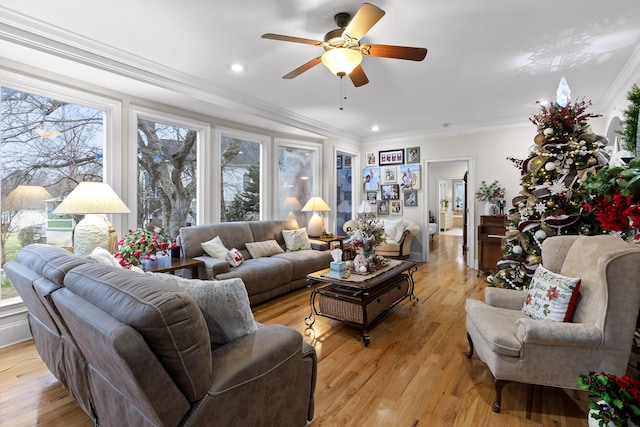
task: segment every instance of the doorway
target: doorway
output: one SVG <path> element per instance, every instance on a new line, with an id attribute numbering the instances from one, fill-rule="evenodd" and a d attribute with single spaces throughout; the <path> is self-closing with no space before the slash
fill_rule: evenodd
<path id="1" fill-rule="evenodd" d="M 448 232 L 449 227 L 453 228 L 454 219 L 462 235 L 461 249 L 466 256 L 466 265 L 473 268 L 475 263 L 476 251 L 474 227 L 475 221 L 475 214 L 473 194 L 468 188 L 474 188 L 474 158 L 469 156 L 424 161 L 425 179 L 424 207 L 422 212 L 423 222 L 423 230 L 429 230 L 429 218 L 431 214 L 437 224 L 437 231 L 433 239 L 439 238 L 441 233 Z M 428 262 L 430 254 L 430 247 L 432 243 L 429 233 L 425 232 L 422 237 L 423 241 L 423 259 Z M 442 199 L 448 198 L 448 205 L 445 210 Z"/>

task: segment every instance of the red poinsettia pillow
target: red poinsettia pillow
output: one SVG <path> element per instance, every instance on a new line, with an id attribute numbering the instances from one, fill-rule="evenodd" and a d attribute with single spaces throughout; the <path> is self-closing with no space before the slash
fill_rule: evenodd
<path id="1" fill-rule="evenodd" d="M 528 292 L 522 311 L 527 315 L 535 319 L 563 322 L 569 321 L 574 311 L 579 292 L 580 282 L 580 278 L 574 278 L 555 273 L 539 265 L 536 270 L 531 281 Z"/>

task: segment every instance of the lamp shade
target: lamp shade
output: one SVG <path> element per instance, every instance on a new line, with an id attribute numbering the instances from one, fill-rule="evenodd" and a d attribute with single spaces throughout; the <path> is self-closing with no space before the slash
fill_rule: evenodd
<path id="1" fill-rule="evenodd" d="M 53 212 L 55 214 L 100 214 L 123 213 L 130 213 L 130 210 L 115 192 L 107 183 L 101 182 L 81 182 L 60 204 Z"/>
<path id="2" fill-rule="evenodd" d="M 307 212 L 312 211 L 312 212 L 323 211 L 329 211 L 331 210 L 321 197 L 311 197 L 302 209 L 303 212 Z"/>
<path id="3" fill-rule="evenodd" d="M 362 61 L 362 55 L 359 51 L 347 48 L 335 48 L 327 51 L 322 55 L 321 60 L 324 65 L 333 73 L 342 77 L 351 73 Z"/>
<path id="4" fill-rule="evenodd" d="M 45 200 L 49 199 L 52 197 L 48 191 L 42 186 L 22 185 L 18 185 L 7 197 L 3 202 L 3 210 L 9 209 L 7 210 L 19 211 L 25 209 L 45 209 Z"/>
<path id="5" fill-rule="evenodd" d="M 370 203 L 366 201 L 362 201 L 357 211 L 359 214 L 366 213 L 371 213 L 372 211 L 371 206 L 370 208 Z"/>

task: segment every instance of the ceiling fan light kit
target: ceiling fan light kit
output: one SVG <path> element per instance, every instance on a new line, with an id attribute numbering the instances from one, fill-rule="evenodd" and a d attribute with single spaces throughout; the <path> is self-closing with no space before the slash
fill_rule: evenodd
<path id="1" fill-rule="evenodd" d="M 334 74 L 340 77 L 351 74 L 351 72 L 362 62 L 362 54 L 358 51 L 345 48 L 335 48 L 327 51 L 322 55 L 321 60 L 324 65 Z"/>
<path id="2" fill-rule="evenodd" d="M 339 28 L 329 31 L 321 41 L 269 33 L 263 34 L 261 38 L 321 46 L 325 51 L 324 55 L 312 59 L 294 70 L 283 76 L 284 80 L 294 78 L 318 64 L 322 63 L 334 74 L 342 78 L 347 74 L 356 88 L 370 82 L 361 66 L 362 56 L 382 57 L 418 61 L 422 61 L 427 53 L 427 49 L 423 48 L 400 46 L 368 44 L 361 45 L 360 40 L 385 14 L 384 10 L 368 3 L 363 3 L 351 20 L 348 13 L 339 13 L 334 16 L 334 21 Z"/>

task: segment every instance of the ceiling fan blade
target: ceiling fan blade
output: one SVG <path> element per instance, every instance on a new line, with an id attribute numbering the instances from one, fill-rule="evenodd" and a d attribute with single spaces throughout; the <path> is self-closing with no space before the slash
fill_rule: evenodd
<path id="1" fill-rule="evenodd" d="M 369 83 L 369 81 L 361 65 L 358 65 L 349 75 L 349 77 L 354 85 L 355 87 L 359 87 Z"/>
<path id="2" fill-rule="evenodd" d="M 270 33 L 266 33 L 261 36 L 262 38 L 267 39 L 271 39 L 275 40 L 292 42 L 299 43 L 314 45 L 320 45 L 323 43 L 320 41 L 310 39 L 295 37 L 282 35 Z"/>
<path id="3" fill-rule="evenodd" d="M 361 51 L 363 55 L 409 60 L 418 61 L 422 61 L 426 56 L 427 52 L 427 48 L 422 48 L 399 46 L 372 44 L 369 44 L 361 46 Z"/>
<path id="4" fill-rule="evenodd" d="M 318 57 L 311 60 L 299 67 L 287 74 L 283 76 L 283 79 L 292 79 L 313 67 L 321 63 L 321 57 Z"/>
<path id="5" fill-rule="evenodd" d="M 343 38 L 359 40 L 386 14 L 383 10 L 369 3 L 363 3 L 343 32 Z"/>

